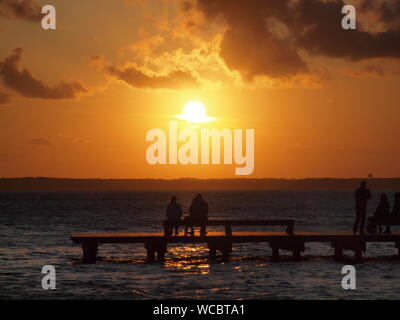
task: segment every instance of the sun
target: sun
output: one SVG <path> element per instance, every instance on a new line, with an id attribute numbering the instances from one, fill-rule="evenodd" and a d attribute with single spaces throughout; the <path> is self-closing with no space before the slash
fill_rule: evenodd
<path id="1" fill-rule="evenodd" d="M 215 118 L 208 117 L 206 114 L 206 110 L 204 104 L 198 101 L 191 101 L 187 103 L 186 103 L 183 110 L 183 114 L 178 116 L 179 119 L 189 121 L 187 122 L 195 123 L 199 123 L 213 121 L 214 119 Z"/>

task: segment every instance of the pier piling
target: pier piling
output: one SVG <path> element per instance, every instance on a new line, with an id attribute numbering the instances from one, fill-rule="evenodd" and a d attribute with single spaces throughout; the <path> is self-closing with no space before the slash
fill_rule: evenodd
<path id="1" fill-rule="evenodd" d="M 92 264 L 96 262 L 96 258 L 98 251 L 98 245 L 97 243 L 87 242 L 89 243 L 84 243 L 82 244 L 83 256 L 83 262 L 87 264 Z"/>

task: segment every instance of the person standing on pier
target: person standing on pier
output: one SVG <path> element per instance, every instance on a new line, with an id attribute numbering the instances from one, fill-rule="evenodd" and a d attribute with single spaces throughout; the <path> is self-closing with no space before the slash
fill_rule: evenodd
<path id="1" fill-rule="evenodd" d="M 353 227 L 353 234 L 357 233 L 358 229 L 360 234 L 364 234 L 364 229 L 367 211 L 367 204 L 368 200 L 372 198 L 370 191 L 367 187 L 367 183 L 366 181 L 362 181 L 359 188 L 355 190 L 356 210 L 356 216 Z"/>
<path id="2" fill-rule="evenodd" d="M 175 235 L 178 235 L 178 230 L 179 226 L 181 223 L 182 211 L 181 207 L 179 203 L 177 203 L 177 199 L 176 196 L 172 196 L 167 208 L 167 221 L 172 224 L 168 228 L 168 235 L 172 235 L 173 230 L 173 226 L 175 226 Z"/>

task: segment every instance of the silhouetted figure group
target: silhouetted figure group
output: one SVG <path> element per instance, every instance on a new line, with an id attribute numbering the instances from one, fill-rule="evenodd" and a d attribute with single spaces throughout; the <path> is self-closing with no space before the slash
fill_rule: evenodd
<path id="1" fill-rule="evenodd" d="M 356 216 L 353 227 L 353 233 L 365 234 L 364 230 L 367 212 L 367 204 L 368 200 L 372 198 L 370 190 L 367 187 L 366 181 L 362 181 L 360 187 L 355 191 L 356 209 Z M 388 198 L 386 194 L 381 194 L 379 203 L 374 213 L 374 217 L 378 218 L 393 217 L 400 217 L 400 193 L 396 193 L 394 205 L 392 210 L 390 213 L 390 204 Z M 391 225 L 387 225 L 384 233 L 391 233 L 390 226 Z M 382 233 L 382 228 L 379 224 L 379 233 Z"/>
<path id="2" fill-rule="evenodd" d="M 171 229 L 175 228 L 175 235 L 179 235 L 179 224 L 185 224 L 185 229 L 184 234 L 187 235 L 189 234 L 194 235 L 194 225 L 200 225 L 200 235 L 203 236 L 207 234 L 206 230 L 206 226 L 208 218 L 208 211 L 209 213 L 208 203 L 203 199 L 201 194 L 197 194 L 197 196 L 193 199 L 189 209 L 189 215 L 185 217 L 182 222 L 182 209 L 179 203 L 178 204 L 176 196 L 172 196 L 170 202 L 167 207 L 167 221 L 172 225 L 168 231 L 168 234 L 172 234 L 173 230 Z M 191 231 L 187 232 L 190 226 Z"/>
<path id="3" fill-rule="evenodd" d="M 166 210 L 167 220 L 169 224 L 167 234 L 172 235 L 174 228 L 175 230 L 174 235 L 179 235 L 179 226 L 184 223 L 185 227 L 184 235 L 194 235 L 194 226 L 200 226 L 200 235 L 203 236 L 207 234 L 206 229 L 209 211 L 208 204 L 203 198 L 201 194 L 197 194 L 195 198 L 192 201 L 189 210 L 189 215 L 182 219 L 183 213 L 181 206 L 177 201 L 176 196 L 172 196 Z M 367 187 L 367 181 L 362 181 L 359 188 L 355 189 L 355 201 L 356 215 L 353 227 L 353 233 L 365 234 L 365 228 L 367 212 L 367 206 L 368 200 L 372 198 L 371 192 Z M 390 213 L 390 205 L 386 194 L 381 194 L 379 203 L 374 213 L 374 217 L 378 218 L 393 217 L 400 217 L 400 193 L 396 193 L 394 205 L 392 210 Z M 390 225 L 387 225 L 384 233 L 391 233 Z M 382 233 L 381 225 L 379 225 L 379 233 Z M 190 228 L 190 232 L 187 230 Z"/>

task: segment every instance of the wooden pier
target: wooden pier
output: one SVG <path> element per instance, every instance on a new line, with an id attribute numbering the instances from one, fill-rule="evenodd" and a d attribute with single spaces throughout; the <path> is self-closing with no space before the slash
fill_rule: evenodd
<path id="1" fill-rule="evenodd" d="M 314 242 L 325 243 L 330 243 L 334 251 L 334 257 L 339 258 L 343 256 L 343 250 L 350 250 L 354 252 L 356 258 L 362 258 L 362 253 L 366 251 L 366 243 L 371 242 L 384 242 L 393 243 L 398 250 L 398 254 L 400 257 L 400 233 L 355 235 L 353 233 L 341 232 L 296 232 L 292 234 L 285 232 L 236 232 L 227 235 L 225 232 L 210 232 L 205 236 L 185 236 L 181 235 L 175 236 L 168 236 L 163 233 L 102 233 L 72 234 L 71 239 L 74 243 L 83 245 L 83 263 L 95 263 L 99 244 L 118 243 L 142 243 L 147 251 L 147 258 L 150 260 L 164 260 L 168 245 L 180 243 L 202 243 L 206 244 L 209 250 L 210 258 L 216 258 L 217 250 L 221 251 L 224 259 L 228 259 L 233 247 L 233 243 L 268 243 L 272 251 L 272 256 L 275 260 L 279 258 L 280 250 L 287 250 L 291 251 L 294 257 L 300 259 L 301 253 L 305 251 L 305 244 Z"/>

